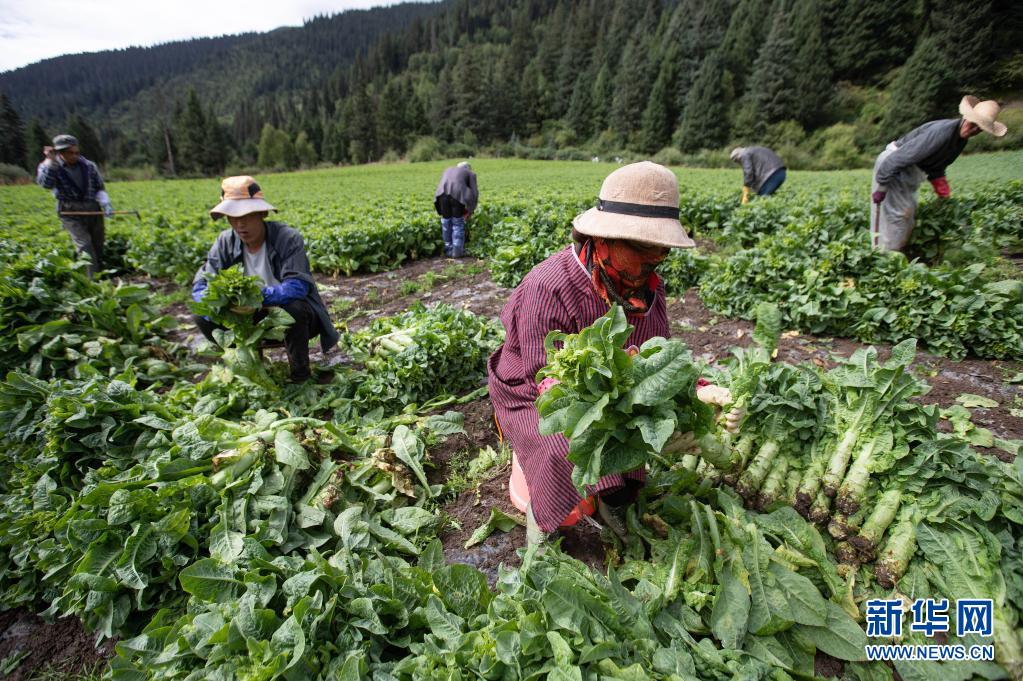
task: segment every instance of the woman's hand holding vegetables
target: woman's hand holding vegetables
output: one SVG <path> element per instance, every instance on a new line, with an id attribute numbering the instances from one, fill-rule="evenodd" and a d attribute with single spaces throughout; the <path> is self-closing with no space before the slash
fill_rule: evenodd
<path id="1" fill-rule="evenodd" d="M 697 386 L 697 396 L 702 402 L 722 408 L 733 402 L 729 389 L 708 383 Z M 733 433 L 737 433 L 746 411 L 739 407 L 734 407 L 724 417 L 726 431 Z"/>

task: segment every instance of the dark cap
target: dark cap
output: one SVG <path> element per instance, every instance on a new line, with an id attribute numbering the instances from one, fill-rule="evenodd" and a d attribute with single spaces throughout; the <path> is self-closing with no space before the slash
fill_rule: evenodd
<path id="1" fill-rule="evenodd" d="M 55 149 L 59 151 L 78 145 L 78 141 L 74 136 L 67 134 L 61 134 L 54 137 L 52 141 Z"/>

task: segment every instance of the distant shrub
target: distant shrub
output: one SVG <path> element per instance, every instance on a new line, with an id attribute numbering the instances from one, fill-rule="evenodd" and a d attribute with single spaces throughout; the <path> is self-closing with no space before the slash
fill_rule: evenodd
<path id="1" fill-rule="evenodd" d="M 817 169 L 849 169 L 863 166 L 867 161 L 864 154 L 859 147 L 855 126 L 848 124 L 839 123 L 815 132 L 810 141 L 810 146 L 818 150 L 816 165 Z"/>
<path id="2" fill-rule="evenodd" d="M 654 155 L 652 160 L 656 163 L 668 166 L 678 166 L 683 164 L 686 157 L 679 149 L 672 147 L 664 147 Z"/>
<path id="3" fill-rule="evenodd" d="M 416 139 L 408 154 L 409 162 L 426 162 L 440 159 L 442 156 L 440 143 L 436 137 L 430 136 L 424 136 Z"/>
<path id="4" fill-rule="evenodd" d="M 30 183 L 32 179 L 31 175 L 23 168 L 19 166 L 4 163 L 0 163 L 0 184 L 21 184 Z"/>
<path id="5" fill-rule="evenodd" d="M 569 147 L 557 151 L 554 156 L 555 160 L 586 161 L 590 160 L 593 155 L 584 150 Z"/>
<path id="6" fill-rule="evenodd" d="M 159 179 L 160 175 L 156 167 L 152 165 L 142 165 L 144 166 L 126 167 L 118 166 L 105 168 L 103 173 L 105 180 L 116 181 L 144 181 Z"/>

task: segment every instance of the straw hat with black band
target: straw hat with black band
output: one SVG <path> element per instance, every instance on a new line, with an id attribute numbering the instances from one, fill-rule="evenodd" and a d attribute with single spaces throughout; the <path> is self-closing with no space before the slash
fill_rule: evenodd
<path id="1" fill-rule="evenodd" d="M 975 124 L 984 131 L 996 137 L 1003 137 L 1007 132 L 1007 127 L 996 120 L 1001 108 L 997 102 L 993 100 L 980 101 L 977 97 L 966 95 L 961 101 L 959 107 L 960 114 L 967 120 Z"/>
<path id="2" fill-rule="evenodd" d="M 250 213 L 276 211 L 274 207 L 265 200 L 261 188 L 251 176 L 232 176 L 224 179 L 222 183 L 221 200 L 210 212 L 211 217 L 215 220 L 225 216 L 232 217 L 241 217 Z"/>
<path id="3" fill-rule="evenodd" d="M 677 179 L 671 170 L 655 163 L 644 161 L 623 166 L 607 176 L 601 187 L 597 205 L 574 218 L 573 225 L 579 234 L 610 239 L 622 239 L 671 248 L 690 248 L 696 245 L 679 222 L 679 188 Z"/>

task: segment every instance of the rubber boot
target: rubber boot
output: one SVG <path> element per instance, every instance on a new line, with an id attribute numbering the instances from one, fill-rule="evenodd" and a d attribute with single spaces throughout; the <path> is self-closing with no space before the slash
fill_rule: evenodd
<path id="1" fill-rule="evenodd" d="M 526 523 L 527 545 L 531 547 L 534 546 L 542 546 L 550 542 L 556 532 L 546 532 L 540 528 L 535 519 L 532 512 L 531 504 L 527 504 L 526 515 Z"/>
<path id="2" fill-rule="evenodd" d="M 625 521 L 625 506 L 619 507 L 610 506 L 602 498 L 598 496 L 597 501 L 597 511 L 605 526 L 612 530 L 622 541 L 626 540 L 628 534 Z"/>

